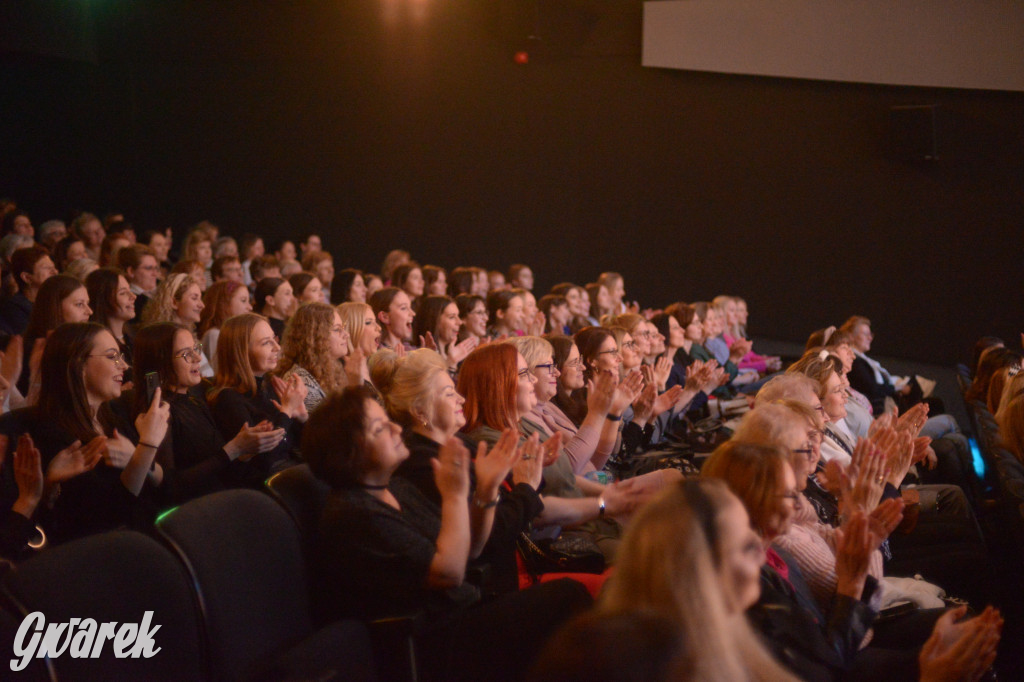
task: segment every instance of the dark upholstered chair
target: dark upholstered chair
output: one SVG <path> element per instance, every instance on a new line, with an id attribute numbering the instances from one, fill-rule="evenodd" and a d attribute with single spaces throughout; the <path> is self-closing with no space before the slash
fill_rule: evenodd
<path id="1" fill-rule="evenodd" d="M 142 623 L 146 611 L 153 611 L 150 629 L 160 626 L 152 637 L 159 651 L 151 658 L 115 658 L 113 641 L 105 641 L 100 658 L 72 658 L 68 651 L 47 661 L 37 659 L 36 664 L 49 666 L 51 679 L 165 680 L 169 682 L 210 679 L 202 643 L 200 614 L 194 603 L 190 579 L 181 561 L 152 537 L 131 531 L 114 531 L 81 539 L 49 549 L 12 569 L 3 579 L 3 595 L 8 612 L 0 621 L 5 657 L 1 666 L 16 680 L 23 673 L 11 673 L 8 660 L 13 654 L 10 615 L 20 622 L 27 614 L 38 611 L 43 613 L 47 623 L 67 623 L 73 618 L 94 620 L 98 623 Z M 30 673 L 24 679 L 39 679 Z"/>
<path id="2" fill-rule="evenodd" d="M 295 523 L 281 506 L 267 495 L 253 490 L 228 490 L 193 500 L 167 514 L 157 522 L 157 531 L 182 558 L 194 578 L 197 599 L 204 617 L 214 679 L 221 680 L 273 679 L 372 680 L 376 677 L 367 629 L 361 622 L 349 621 L 335 623 L 318 631 L 314 629 L 306 567 L 301 539 Z"/>

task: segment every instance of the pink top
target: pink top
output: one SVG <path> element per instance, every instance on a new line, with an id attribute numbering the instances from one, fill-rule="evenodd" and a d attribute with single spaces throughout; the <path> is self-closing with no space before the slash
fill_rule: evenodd
<path id="1" fill-rule="evenodd" d="M 555 404 L 549 402 L 539 402 L 525 418 L 546 427 L 551 433 L 561 432 L 563 439 L 562 449 L 570 460 L 573 472 L 579 476 L 597 469 L 594 462 L 596 458 L 602 467 L 609 454 L 597 452 L 600 436 L 600 428 L 584 424 L 578 429 L 568 417 Z"/>
<path id="2" fill-rule="evenodd" d="M 767 363 L 765 357 L 751 351 L 741 358 L 737 365 L 741 369 L 753 369 L 763 374 L 767 371 Z M 724 331 L 722 338 L 730 348 L 737 339 L 728 333 Z"/>

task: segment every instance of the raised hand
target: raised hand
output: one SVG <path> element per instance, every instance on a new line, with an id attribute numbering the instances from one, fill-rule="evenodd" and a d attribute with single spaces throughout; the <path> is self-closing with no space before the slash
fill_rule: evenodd
<path id="1" fill-rule="evenodd" d="M 636 370 L 632 370 L 622 381 L 618 382 L 610 413 L 617 416 L 621 415 L 627 406 L 633 403 L 638 397 L 643 389 L 643 379 L 641 373 Z"/>
<path id="2" fill-rule="evenodd" d="M 536 314 L 532 320 L 527 321 L 527 334 L 533 336 L 539 336 L 543 334 L 547 320 L 543 311 L 538 310 Z"/>
<path id="3" fill-rule="evenodd" d="M 467 500 L 469 491 L 469 470 L 470 454 L 468 450 L 459 438 L 454 436 L 441 446 L 438 457 L 431 460 L 435 482 L 442 498 Z"/>
<path id="4" fill-rule="evenodd" d="M 929 407 L 927 403 L 922 402 L 915 405 L 909 409 L 901 416 L 896 417 L 896 422 L 894 428 L 898 431 L 909 431 L 912 437 L 918 436 L 921 430 L 926 423 Z"/>
<path id="5" fill-rule="evenodd" d="M 458 343 L 452 343 L 448 345 L 446 352 L 449 364 L 455 366 L 462 362 L 470 353 L 478 347 L 479 343 L 479 339 L 472 335 Z"/>
<path id="6" fill-rule="evenodd" d="M 640 394 L 633 403 L 633 408 L 634 412 L 633 421 L 642 426 L 647 424 L 654 416 L 654 406 L 657 395 L 656 390 L 653 384 L 648 384 L 642 390 Z"/>
<path id="7" fill-rule="evenodd" d="M 562 436 L 561 432 L 557 432 L 545 441 L 541 446 L 541 457 L 545 467 L 553 465 L 558 459 L 561 453 Z"/>
<path id="8" fill-rule="evenodd" d="M 879 448 L 868 439 L 860 439 L 854 451 L 853 462 L 846 472 L 853 482 L 852 486 L 839 499 L 846 515 L 858 510 L 869 514 L 876 508 L 884 490 L 884 484 L 889 472 L 885 457 Z"/>
<path id="9" fill-rule="evenodd" d="M 343 359 L 344 369 L 347 379 L 348 386 L 360 386 L 369 375 L 366 355 L 362 349 L 357 347 Z"/>
<path id="10" fill-rule="evenodd" d="M 656 358 L 653 368 L 654 382 L 659 389 L 663 389 L 665 387 L 673 365 L 673 360 L 665 355 L 661 355 Z"/>
<path id="11" fill-rule="evenodd" d="M 277 409 L 289 417 L 304 422 L 308 417 L 308 413 L 304 403 L 308 390 L 305 385 L 296 374 L 290 374 L 286 380 L 276 376 L 271 376 L 272 385 L 281 402 L 271 400 Z"/>
<path id="12" fill-rule="evenodd" d="M 431 332 L 427 331 L 425 335 L 420 335 L 419 339 L 420 341 L 420 347 L 425 348 L 436 351 L 438 350 L 438 347 Z"/>
<path id="13" fill-rule="evenodd" d="M 587 383 L 587 401 L 588 415 L 593 414 L 603 416 L 607 415 L 612 408 L 616 394 L 616 389 L 618 385 L 618 378 L 611 372 L 598 372 Z"/>
<path id="14" fill-rule="evenodd" d="M 683 386 L 676 385 L 655 398 L 652 405 L 652 418 L 656 418 L 667 410 L 673 407 L 680 399 L 684 391 Z M 653 383 L 648 385 L 652 391 L 657 391 L 656 387 Z"/>
<path id="15" fill-rule="evenodd" d="M 224 449 L 232 459 L 249 460 L 257 454 L 270 451 L 277 447 L 285 435 L 285 430 L 281 428 L 276 428 L 268 421 L 264 421 L 254 426 L 244 424 L 236 436 L 225 445 Z"/>
<path id="16" fill-rule="evenodd" d="M 520 456 L 517 462 L 512 467 L 512 479 L 514 484 L 524 483 L 536 490 L 540 487 L 543 477 L 544 460 L 538 434 L 534 433 L 519 446 Z"/>
<path id="17" fill-rule="evenodd" d="M 961 606 L 945 613 L 937 620 L 932 634 L 923 646 L 919 655 L 920 682 L 972 682 L 978 680 L 994 663 L 1003 625 L 1003 619 L 998 611 L 990 606 L 975 618 L 961 621 L 966 612 L 966 606 Z"/>
<path id="18" fill-rule="evenodd" d="M 23 370 L 24 341 L 22 336 L 18 335 L 14 335 L 10 339 L 4 353 L 0 354 L 0 375 L 8 382 L 10 386 L 16 386 Z"/>
<path id="19" fill-rule="evenodd" d="M 488 451 L 486 443 L 480 441 L 474 461 L 474 470 L 476 474 L 476 494 L 478 498 L 486 502 L 495 498 L 502 483 L 522 455 L 522 451 L 517 447 L 519 438 L 517 431 L 513 429 L 506 429 L 499 438 L 496 444 Z"/>
<path id="20" fill-rule="evenodd" d="M 873 537 L 873 541 L 880 545 L 899 525 L 903 518 L 904 503 L 902 499 L 895 498 L 887 500 L 876 507 L 868 517 L 869 530 Z"/>
<path id="21" fill-rule="evenodd" d="M 155 391 L 148 411 L 140 414 L 136 419 L 135 424 L 139 437 L 140 443 L 145 443 L 155 446 L 160 446 L 165 436 L 169 425 L 170 409 L 169 403 L 161 402 L 162 390 L 159 386 Z"/>
<path id="22" fill-rule="evenodd" d="M 42 498 L 44 479 L 41 467 L 41 455 L 38 449 L 34 447 L 31 437 L 26 433 L 19 437 L 14 456 L 14 475 L 19 493 L 18 502 L 25 506 L 27 512 L 26 517 L 30 517 L 35 508 Z M 0 450 L 0 457 L 5 456 L 7 444 L 7 437 L 3 436 L 2 450 Z"/>
<path id="23" fill-rule="evenodd" d="M 112 437 L 106 439 L 106 445 L 103 454 L 104 465 L 119 469 L 123 469 L 131 459 L 136 447 L 134 443 L 125 436 L 114 429 Z"/>
<path id="24" fill-rule="evenodd" d="M 103 458 L 107 443 L 107 439 L 103 436 L 98 436 L 83 447 L 80 441 L 76 441 L 66 448 L 60 451 L 49 463 L 45 476 L 45 483 L 51 486 L 71 479 L 94 468 Z"/>
<path id="25" fill-rule="evenodd" d="M 859 600 L 862 594 L 872 553 L 878 546 L 869 530 L 868 518 L 862 511 L 857 511 L 849 516 L 841 528 L 835 531 L 836 555 L 837 593 Z"/>

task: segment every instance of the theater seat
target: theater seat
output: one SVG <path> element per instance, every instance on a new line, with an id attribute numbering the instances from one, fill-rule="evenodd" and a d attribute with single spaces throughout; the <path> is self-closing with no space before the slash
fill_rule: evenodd
<path id="1" fill-rule="evenodd" d="M 37 665 L 47 665 L 55 679 L 78 680 L 82 679 L 178 681 L 210 679 L 201 636 L 201 618 L 192 596 L 189 576 L 178 559 L 157 541 L 143 534 L 131 531 L 115 531 L 88 537 L 49 549 L 12 569 L 3 579 L 2 591 L 10 613 L 2 619 L 3 647 L 9 657 L 13 651 L 10 615 L 19 621 L 31 612 L 41 611 L 48 623 L 69 623 L 71 618 L 92 619 L 98 623 L 142 623 L 146 611 L 153 611 L 150 630 L 157 626 L 152 639 L 159 650 L 152 658 L 116 658 L 112 641 L 105 642 L 98 658 L 72 658 L 69 651 L 45 661 L 37 660 Z M 23 679 L 22 673 L 13 673 L 6 656 L 0 665 L 14 679 Z M 25 671 L 24 679 L 36 679 L 37 669 Z"/>
<path id="2" fill-rule="evenodd" d="M 314 475 L 307 464 L 303 464 L 285 469 L 271 476 L 266 482 L 270 494 L 288 511 L 298 528 L 303 546 L 308 556 L 315 547 L 318 527 L 323 508 L 330 490 L 329 486 Z"/>
<path id="3" fill-rule="evenodd" d="M 302 542 L 296 525 L 284 509 L 267 495 L 251 490 L 227 490 L 191 501 L 160 518 L 155 528 L 189 568 L 195 585 L 195 597 L 202 612 L 214 678 L 220 680 L 288 679 L 345 680 L 372 680 L 376 677 L 368 634 L 364 624 L 353 621 L 331 625 L 316 632 L 314 628 Z"/>

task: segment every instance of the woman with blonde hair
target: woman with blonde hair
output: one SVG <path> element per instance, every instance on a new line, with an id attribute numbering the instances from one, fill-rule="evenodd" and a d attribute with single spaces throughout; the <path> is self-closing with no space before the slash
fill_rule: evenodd
<path id="1" fill-rule="evenodd" d="M 379 324 L 370 305 L 365 303 L 347 302 L 341 304 L 336 307 L 340 320 L 348 335 L 351 350 L 347 365 L 358 366 L 363 385 L 372 385 L 366 360 L 377 351 L 382 332 Z"/>
<path id="2" fill-rule="evenodd" d="M 674 624 L 686 655 L 675 664 L 683 679 L 707 681 L 760 680 L 793 680 L 797 679 L 775 661 L 748 624 L 743 612 L 755 604 L 760 594 L 760 569 L 765 559 L 757 535 L 751 530 L 749 518 L 742 504 L 723 482 L 712 480 L 691 480 L 672 485 L 639 512 L 622 541 L 618 563 L 595 610 L 603 616 L 642 611 L 662 616 Z"/>
<path id="3" fill-rule="evenodd" d="M 196 334 L 202 341 L 202 345 L 215 371 L 216 369 L 216 350 L 221 326 L 225 320 L 233 316 L 249 312 L 253 310 L 248 288 L 242 283 L 232 280 L 223 280 L 210 285 L 203 297 L 204 308 L 201 312 Z"/>
<path id="4" fill-rule="evenodd" d="M 300 307 L 288 322 L 281 344 L 281 359 L 275 371 L 276 375 L 287 377 L 293 374 L 298 376 L 307 389 L 305 404 L 307 411 L 313 410 L 328 394 L 339 391 L 347 385 L 348 381 L 342 361 L 350 352 L 350 339 L 339 314 L 332 306 L 324 303 L 309 303 Z"/>
<path id="5" fill-rule="evenodd" d="M 403 428 L 404 441 L 409 450 L 409 457 L 394 473 L 414 484 L 426 498 L 440 506 L 442 498 L 434 480 L 432 461 L 439 456 L 442 445 L 454 437 L 465 422 L 462 410 L 464 399 L 457 392 L 444 360 L 433 350 L 419 349 L 400 359 L 393 351 L 381 350 L 374 368 L 389 416 Z M 484 473 L 487 480 L 477 478 L 472 496 L 477 502 L 469 507 L 474 547 L 480 547 L 479 559 L 473 561 L 491 568 L 489 587 L 496 592 L 513 592 L 519 588 L 515 551 L 517 534 L 529 530 L 531 520 L 539 514 L 544 505 L 537 491 L 541 481 L 543 460 L 533 455 L 539 447 L 535 440 L 523 450 L 528 455 L 513 466 L 511 488 L 503 489 L 501 480 L 495 480 L 491 457 L 478 458 L 478 473 Z M 504 447 L 513 447 L 519 436 L 510 429 L 504 436 Z M 476 446 L 466 441 L 472 452 Z"/>
<path id="6" fill-rule="evenodd" d="M 153 296 L 144 309 L 142 320 L 143 325 L 159 322 L 174 322 L 194 332 L 201 319 L 201 314 L 205 306 L 202 299 L 201 287 L 190 275 L 176 273 L 167 277 L 157 288 Z M 202 356 L 201 371 L 203 377 L 212 377 L 214 372 L 205 351 Z"/>
<path id="7" fill-rule="evenodd" d="M 227 319 L 222 326 L 217 353 L 217 369 L 209 399 L 214 418 L 225 440 L 233 438 L 246 423 L 253 427 L 268 420 L 274 427 L 284 429 L 285 435 L 276 448 L 259 454 L 249 461 L 264 474 L 270 474 L 297 463 L 295 456 L 301 433 L 301 426 L 309 417 L 305 406 L 306 388 L 296 374 L 285 380 L 270 374 L 278 365 L 280 349 L 272 329 L 264 316 L 246 313 Z"/>

